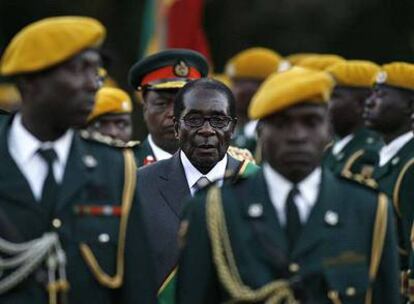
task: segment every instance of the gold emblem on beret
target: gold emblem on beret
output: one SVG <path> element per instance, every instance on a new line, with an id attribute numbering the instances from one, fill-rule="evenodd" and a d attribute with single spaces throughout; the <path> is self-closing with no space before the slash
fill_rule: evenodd
<path id="1" fill-rule="evenodd" d="M 387 73 L 384 71 L 382 71 L 378 73 L 376 77 L 376 83 L 381 84 L 385 83 L 387 79 Z"/>
<path id="2" fill-rule="evenodd" d="M 189 68 L 187 64 L 184 61 L 180 60 L 174 67 L 174 74 L 179 77 L 187 77 L 189 73 Z"/>

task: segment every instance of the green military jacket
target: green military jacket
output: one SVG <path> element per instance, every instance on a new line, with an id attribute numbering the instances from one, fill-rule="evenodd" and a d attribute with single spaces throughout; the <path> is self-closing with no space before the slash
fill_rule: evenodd
<path id="1" fill-rule="evenodd" d="M 139 167 L 153 163 L 157 161 L 148 140 L 148 138 L 147 138 L 134 148 L 134 150 L 135 158 L 137 163 L 137 167 Z"/>
<path id="2" fill-rule="evenodd" d="M 370 177 L 374 168 L 378 162 L 378 153 L 383 145 L 383 142 L 379 135 L 367 129 L 363 128 L 355 133 L 351 141 L 347 144 L 345 146 L 339 154 L 335 155 L 331 152 L 335 143 L 329 146 L 325 152 L 323 160 L 323 165 L 337 175 L 341 175 L 347 172 L 354 174 L 361 174 L 366 177 Z"/>
<path id="3" fill-rule="evenodd" d="M 414 139 L 411 139 L 388 163 L 383 166 L 374 169 L 373 177 L 378 184 L 379 189 L 387 194 L 392 200 L 394 211 L 396 215 L 399 238 L 399 251 L 401 255 L 401 265 L 403 269 L 407 269 L 408 263 L 407 257 L 411 249 L 411 243 L 410 239 L 411 231 L 411 227 L 414 217 Z"/>
<path id="4" fill-rule="evenodd" d="M 366 187 L 347 180 L 334 177 L 328 170 L 324 170 L 319 197 L 293 251 L 288 251 L 285 233 L 279 222 L 270 199 L 262 171 L 261 170 L 249 178 L 240 180 L 234 186 L 225 186 L 220 190 L 213 188 L 207 192 L 197 196 L 190 202 L 186 219 L 182 226 L 188 226 L 185 242 L 178 269 L 177 294 L 177 304 L 194 304 L 221 303 L 239 297 L 240 301 L 236 301 L 231 303 L 263 303 L 270 298 L 262 297 L 255 291 L 269 283 L 277 281 L 283 284 L 281 289 L 271 295 L 277 297 L 287 290 L 294 293 L 301 303 L 362 303 L 371 303 L 380 304 L 399 303 L 399 267 L 394 228 L 392 210 L 386 196 Z M 286 303 L 282 301 L 271 303 Z"/>
<path id="5" fill-rule="evenodd" d="M 96 142 L 84 140 L 76 132 L 73 139 L 57 201 L 52 210 L 48 209 L 34 198 L 28 183 L 9 153 L 8 144 L 8 132 L 11 118 L 0 124 L 0 209 L 9 221 L 8 231 L 13 230 L 11 234 L 6 232 L 0 236 L 15 243 L 26 242 L 40 237 L 46 232 L 54 232 L 58 235 L 67 259 L 66 275 L 70 286 L 67 296 L 68 303 L 85 304 L 96 303 L 103 304 L 156 303 L 156 287 L 153 278 L 153 263 L 146 232 L 139 207 L 136 203 L 135 187 L 125 188 L 124 170 L 125 162 L 121 150 Z M 0 295 L 0 303 L 15 304 L 42 304 L 49 303 L 49 297 L 46 288 L 48 282 L 45 264 L 42 264 L 17 286 Z M 126 224 L 126 233 L 121 233 L 120 223 L 124 217 L 121 204 L 124 200 L 123 193 L 132 196 L 132 204 Z M 119 274 L 121 281 L 109 283 L 105 276 L 113 277 Z M 91 259 L 81 247 L 88 248 L 96 263 Z M 135 167 L 131 167 L 129 178 L 136 177 Z M 124 246 L 120 243 L 122 239 L 126 240 Z M 0 275 L 0 282 L 6 277 Z M 6 256 L 0 252 L 1 258 Z M 130 185 L 135 184 L 129 179 Z"/>

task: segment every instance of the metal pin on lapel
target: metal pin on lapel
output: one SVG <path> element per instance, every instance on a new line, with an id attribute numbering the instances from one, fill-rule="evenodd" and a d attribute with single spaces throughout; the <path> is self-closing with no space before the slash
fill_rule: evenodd
<path id="1" fill-rule="evenodd" d="M 261 204 L 255 203 L 257 204 L 251 204 L 248 209 L 248 213 L 250 217 L 254 218 L 258 218 L 258 217 L 262 216 L 263 212 L 263 206 Z"/>
<path id="2" fill-rule="evenodd" d="M 83 161 L 86 167 L 91 168 L 93 168 L 97 166 L 97 160 L 91 155 L 86 155 L 83 157 Z"/>
<path id="3" fill-rule="evenodd" d="M 331 226 L 333 226 L 337 225 L 339 218 L 338 219 L 338 214 L 336 212 L 329 210 L 326 213 L 324 218 L 326 223 Z"/>

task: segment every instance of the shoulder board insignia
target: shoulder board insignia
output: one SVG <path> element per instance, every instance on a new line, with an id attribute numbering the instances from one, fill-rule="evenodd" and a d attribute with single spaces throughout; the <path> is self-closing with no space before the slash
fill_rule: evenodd
<path id="1" fill-rule="evenodd" d="M 237 160 L 242 161 L 248 160 L 249 161 L 255 163 L 255 160 L 251 152 L 247 149 L 243 149 L 233 146 L 229 146 L 228 151 L 227 149 L 228 154 Z"/>
<path id="2" fill-rule="evenodd" d="M 348 180 L 354 181 L 358 183 L 359 184 L 366 186 L 373 189 L 378 189 L 378 185 L 376 181 L 374 179 L 365 177 L 364 175 L 360 174 L 352 174 L 351 172 L 347 171 L 345 172 L 343 172 L 341 176 Z"/>
<path id="3" fill-rule="evenodd" d="M 136 146 L 141 142 L 137 141 L 133 141 L 125 142 L 119 139 L 115 139 L 109 136 L 104 135 L 98 132 L 91 132 L 87 130 L 83 130 L 81 131 L 80 132 L 80 136 L 84 139 L 93 141 L 105 144 L 113 147 L 122 148 L 131 148 Z"/>

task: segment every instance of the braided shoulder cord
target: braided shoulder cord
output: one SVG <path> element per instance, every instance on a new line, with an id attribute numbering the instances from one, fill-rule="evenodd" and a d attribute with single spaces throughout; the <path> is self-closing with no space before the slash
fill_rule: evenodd
<path id="1" fill-rule="evenodd" d="M 284 280 L 277 280 L 267 284 L 256 290 L 252 289 L 243 283 L 237 268 L 227 229 L 224 212 L 222 205 L 220 189 L 217 187 L 212 187 L 207 194 L 206 209 L 206 215 L 207 227 L 211 243 L 214 264 L 220 281 L 233 300 L 228 303 L 237 303 L 244 302 L 253 303 L 263 301 L 267 304 L 292 304 L 296 303 L 293 292 L 290 288 L 288 281 Z"/>

